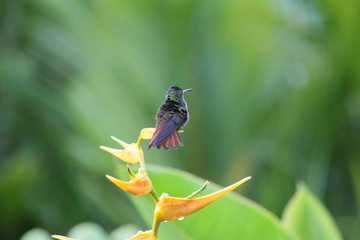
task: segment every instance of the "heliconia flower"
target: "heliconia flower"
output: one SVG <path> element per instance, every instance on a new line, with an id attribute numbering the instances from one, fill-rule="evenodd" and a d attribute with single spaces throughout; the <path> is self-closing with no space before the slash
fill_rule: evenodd
<path id="1" fill-rule="evenodd" d="M 247 177 L 229 186 L 211 194 L 201 197 L 189 199 L 187 198 L 180 198 L 170 197 L 162 195 L 159 201 L 156 206 L 154 214 L 154 222 L 156 226 L 156 222 L 169 221 L 179 219 L 181 219 L 203 208 L 231 191 L 243 183 L 249 180 L 252 177 Z M 155 226 L 155 232 L 157 227 Z"/>
<path id="2" fill-rule="evenodd" d="M 75 239 L 63 236 L 59 235 L 53 235 L 50 237 L 60 240 L 75 240 Z"/>
<path id="3" fill-rule="evenodd" d="M 129 172 L 129 176 L 130 174 L 131 179 L 129 182 L 123 181 L 108 175 L 106 175 L 107 178 L 116 185 L 120 188 L 127 192 L 136 196 L 142 196 L 147 194 L 151 192 L 153 188 L 152 184 L 150 180 L 146 171 L 142 168 L 139 169 L 138 173 L 135 174 L 131 172 L 130 168 L 128 166 Z"/>
<path id="4" fill-rule="evenodd" d="M 158 238 L 154 236 L 152 231 L 150 230 L 145 232 L 139 231 L 137 234 L 128 240 L 157 240 Z"/>
<path id="5" fill-rule="evenodd" d="M 100 146 L 100 148 L 110 153 L 116 157 L 128 163 L 135 164 L 136 164 L 140 163 L 141 167 L 146 168 L 144 160 L 144 154 L 141 145 L 142 140 L 147 139 L 152 139 L 153 135 L 155 131 L 155 128 L 145 128 L 141 130 L 139 137 L 136 143 L 133 143 L 129 144 L 117 138 L 112 136 L 111 138 L 125 148 L 123 149 L 116 149 L 104 146 Z M 182 131 L 177 131 L 180 132 L 184 132 Z"/>
<path id="6" fill-rule="evenodd" d="M 117 138 L 112 136 L 111 138 L 125 148 L 121 150 L 120 149 L 116 149 L 104 146 L 100 146 L 100 148 L 110 153 L 116 157 L 128 163 L 135 164 L 139 163 L 141 164 L 143 168 L 145 168 L 144 155 L 141 147 L 141 143 L 143 139 L 151 139 L 154 133 L 155 129 L 156 128 L 145 128 L 141 130 L 137 143 L 133 143 L 129 144 Z"/>
<path id="7" fill-rule="evenodd" d="M 143 153 L 140 147 L 140 149 L 139 150 L 137 143 L 133 143 L 129 144 L 118 139 L 112 136 L 111 138 L 117 142 L 122 146 L 125 148 L 123 150 L 115 149 L 104 146 L 100 146 L 100 148 L 110 153 L 116 157 L 128 163 L 135 164 L 139 163 L 140 159 L 141 158 Z"/>

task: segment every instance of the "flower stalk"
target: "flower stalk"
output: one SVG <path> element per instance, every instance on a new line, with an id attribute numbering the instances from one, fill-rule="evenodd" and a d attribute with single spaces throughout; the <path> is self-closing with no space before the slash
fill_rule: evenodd
<path id="1" fill-rule="evenodd" d="M 139 232 L 129 240 L 157 240 L 160 224 L 165 221 L 171 221 L 183 218 L 191 214 L 196 212 L 217 200 L 250 179 L 252 177 L 247 177 L 229 186 L 207 195 L 200 197 L 199 196 L 209 184 L 209 180 L 205 182 L 202 187 L 185 198 L 172 197 L 165 193 L 164 193 L 159 197 L 153 185 L 147 172 L 144 156 L 144 153 L 141 146 L 142 141 L 146 139 L 152 139 L 155 129 L 153 128 L 144 128 L 141 131 L 136 143 L 131 143 L 129 144 L 115 137 L 110 137 L 124 148 L 122 149 L 117 149 L 101 146 L 100 148 L 127 163 L 127 170 L 130 180 L 128 181 L 124 181 L 108 175 L 105 176 L 118 187 L 126 192 L 138 197 L 150 194 L 155 202 L 155 207 L 152 228 L 151 230 L 143 232 Z M 129 164 L 139 164 L 140 166 L 137 173 L 133 172 Z M 61 240 L 74 240 L 74 239 L 58 235 L 52 235 L 52 237 Z"/>

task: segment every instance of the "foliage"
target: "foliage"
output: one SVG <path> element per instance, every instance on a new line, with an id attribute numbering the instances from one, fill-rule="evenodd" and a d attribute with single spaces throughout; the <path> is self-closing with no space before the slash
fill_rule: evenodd
<path id="1" fill-rule="evenodd" d="M 163 97 L 161 93 L 173 84 L 193 88 L 193 94 L 187 99 L 191 118 L 186 130 L 189 134 L 184 138 L 185 148 L 179 150 L 175 158 L 172 153 L 149 151 L 149 157 L 154 163 L 183 169 L 224 185 L 246 174 L 255 177 L 251 187 L 245 187 L 242 193 L 279 216 L 295 189 L 295 182 L 301 179 L 328 208 L 346 239 L 357 239 L 360 234 L 358 209 L 360 196 L 359 166 L 360 74 L 359 32 L 360 10 L 358 1 L 293 1 L 141 1 L 35 0 L 31 1 L 3 0 L 0 4 L 0 183 L 0 210 L 3 221 L 0 227 L 0 239 L 18 239 L 26 230 L 40 226 L 51 232 L 66 233 L 71 226 L 84 221 L 99 222 L 109 231 L 128 222 L 145 226 L 124 195 L 116 194 L 103 177 L 113 166 L 96 147 L 105 144 L 109 135 L 118 135 L 128 139 L 133 138 L 132 129 L 153 125 L 153 116 Z"/>
<path id="2" fill-rule="evenodd" d="M 338 240 L 342 239 L 330 215 L 324 207 L 315 196 L 310 193 L 303 184 L 298 186 L 297 191 L 287 205 L 283 218 L 280 220 L 270 212 L 254 202 L 239 195 L 240 194 L 231 193 L 223 197 L 218 201 L 204 210 L 191 215 L 180 221 L 173 221 L 161 224 L 160 239 L 184 240 L 193 239 L 203 239 L 205 235 L 208 240 L 227 239 L 227 240 L 238 239 L 274 239 L 278 240 L 321 239 Z M 166 192 L 172 195 L 184 195 L 200 186 L 205 181 L 191 174 L 179 170 L 157 166 L 152 166 L 148 170 L 154 185 L 161 192 Z M 132 235 L 136 232 L 136 227 L 124 226 L 115 231 L 106 239 L 104 231 L 100 227 L 94 224 L 82 224 L 73 228 L 68 235 L 79 240 L 91 239 L 98 240 L 103 240 L 107 239 L 112 240 L 125 239 L 123 234 L 114 235 L 114 232 L 122 232 L 129 229 L 128 237 Z M 138 197 L 133 197 L 132 199 L 139 210 L 147 220 L 150 227 L 153 219 L 153 212 L 154 204 L 152 198 Z M 218 190 L 220 187 L 210 185 L 204 190 L 204 194 Z M 19 240 L 32 240 L 39 238 L 29 236 L 31 232 Z"/>
<path id="3" fill-rule="evenodd" d="M 312 195 L 309 191 L 304 185 L 299 185 L 296 193 L 288 204 L 284 212 L 283 217 L 283 221 L 285 225 L 295 233 L 302 239 L 312 240 L 313 239 L 325 239 L 334 240 L 341 239 L 340 233 L 339 233 L 333 220 L 329 215 L 329 214 L 316 197 Z"/>

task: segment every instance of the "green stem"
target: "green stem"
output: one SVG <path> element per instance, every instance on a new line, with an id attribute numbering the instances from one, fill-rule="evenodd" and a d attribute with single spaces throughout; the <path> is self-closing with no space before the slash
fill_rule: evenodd
<path id="1" fill-rule="evenodd" d="M 158 237 L 158 230 L 161 223 L 162 222 L 158 221 L 157 215 L 158 214 L 154 213 L 154 217 L 152 229 L 153 235 L 156 237 Z"/>
<path id="2" fill-rule="evenodd" d="M 155 204 L 159 202 L 159 198 L 154 188 L 153 187 L 150 193 L 153 198 L 155 202 Z"/>
<path id="3" fill-rule="evenodd" d="M 135 181 L 136 179 L 136 175 L 135 174 L 131 169 L 128 163 L 127 165 L 127 169 L 129 177 L 130 175 L 131 180 Z"/>
<path id="4" fill-rule="evenodd" d="M 139 161 L 140 166 L 146 171 L 146 166 L 144 158 L 144 155 L 142 149 L 140 149 L 140 153 L 138 154 L 140 154 Z"/>
<path id="5" fill-rule="evenodd" d="M 146 166 L 144 158 L 144 154 L 142 150 L 141 145 L 142 139 L 140 135 L 137 142 L 137 146 L 139 151 L 139 163 L 141 167 L 145 170 L 146 170 Z"/>
<path id="6" fill-rule="evenodd" d="M 200 189 L 194 192 L 190 195 L 187 197 L 185 198 L 190 199 L 195 197 L 203 191 L 210 183 L 207 179 L 206 181 Z"/>

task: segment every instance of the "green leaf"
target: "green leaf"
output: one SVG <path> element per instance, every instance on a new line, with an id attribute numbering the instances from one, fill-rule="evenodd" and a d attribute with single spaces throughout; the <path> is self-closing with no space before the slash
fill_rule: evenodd
<path id="1" fill-rule="evenodd" d="M 160 239 L 182 240 L 187 239 L 199 239 L 216 240 L 220 239 L 235 240 L 240 239 L 244 240 L 259 239 L 265 239 L 288 240 L 293 239 L 280 222 L 274 215 L 255 203 L 233 192 L 228 194 L 206 207 L 180 221 L 165 222 L 160 225 L 159 234 Z M 194 191 L 198 189 L 204 184 L 205 180 L 185 172 L 169 168 L 155 166 L 151 166 L 148 170 L 149 175 L 159 195 L 165 192 L 174 197 L 186 197 Z M 132 199 L 151 229 L 154 208 L 154 201 L 149 197 L 133 197 Z M 221 187 L 211 184 L 201 193 L 204 195 L 219 190 Z M 251 184 L 250 180 L 243 184 Z M 237 191 L 241 190 L 241 185 Z"/>
<path id="2" fill-rule="evenodd" d="M 137 233 L 140 229 L 138 226 L 131 224 L 127 224 L 119 227 L 112 231 L 110 235 L 110 240 L 118 240 L 129 239 Z"/>
<path id="3" fill-rule="evenodd" d="M 309 240 L 325 239 L 328 240 L 338 240 L 342 239 L 339 231 L 335 223 L 330 214 L 320 201 L 312 194 L 304 184 L 298 184 L 297 190 L 295 194 L 289 202 L 287 206 L 284 211 L 283 218 L 283 224 L 293 231 L 300 239 Z"/>
<path id="4" fill-rule="evenodd" d="M 80 240 L 103 240 L 107 238 L 107 235 L 103 228 L 99 225 L 95 223 L 89 222 L 85 222 L 76 225 L 69 231 L 68 236 L 75 239 Z"/>
<path id="5" fill-rule="evenodd" d="M 49 233 L 43 229 L 39 228 L 35 228 L 26 232 L 20 239 L 21 240 L 52 240 Z"/>

